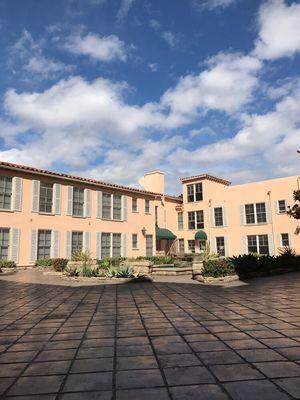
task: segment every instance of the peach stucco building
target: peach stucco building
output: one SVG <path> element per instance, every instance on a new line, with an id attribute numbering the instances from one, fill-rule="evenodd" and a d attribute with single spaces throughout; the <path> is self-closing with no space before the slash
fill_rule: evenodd
<path id="1" fill-rule="evenodd" d="M 58 257 L 69 258 L 75 250 L 84 250 L 89 252 L 93 258 L 103 258 L 116 256 L 133 257 L 171 252 L 187 253 L 200 251 L 209 243 L 211 251 L 218 252 L 222 257 L 252 252 L 267 254 L 277 254 L 281 247 L 289 246 L 300 252 L 300 239 L 296 220 L 289 218 L 286 213 L 287 206 L 293 204 L 292 193 L 297 187 L 297 176 L 239 185 L 231 185 L 228 181 L 205 174 L 181 179 L 182 185 L 182 196 L 176 197 L 164 194 L 164 174 L 160 171 L 155 171 L 145 174 L 139 182 L 143 189 L 138 189 L 4 162 L 0 162 L 0 259 L 14 260 L 18 265 L 31 265 L 39 258 Z"/>

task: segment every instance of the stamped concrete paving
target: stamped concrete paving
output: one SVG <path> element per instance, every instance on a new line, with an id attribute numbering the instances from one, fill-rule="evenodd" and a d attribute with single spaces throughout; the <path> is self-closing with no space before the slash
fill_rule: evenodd
<path id="1" fill-rule="evenodd" d="M 210 287 L 197 284 L 157 282 L 153 283 L 88 286 L 77 287 L 18 282 L 14 280 L 0 280 L 0 378 L 1 398 L 16 399 L 51 399 L 152 400 L 215 400 L 233 399 L 238 400 L 261 399 L 272 400 L 300 398 L 300 273 L 277 277 L 253 280 L 240 287 Z"/>

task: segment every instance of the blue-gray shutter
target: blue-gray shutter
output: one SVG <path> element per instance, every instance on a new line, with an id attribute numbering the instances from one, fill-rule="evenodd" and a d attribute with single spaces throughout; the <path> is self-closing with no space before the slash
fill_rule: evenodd
<path id="1" fill-rule="evenodd" d="M 242 254 L 248 254 L 248 245 L 247 236 L 243 236 L 241 241 L 242 243 Z"/>
<path id="2" fill-rule="evenodd" d="M 289 247 L 292 248 L 292 236 L 289 232 L 288 234 L 289 242 Z"/>
<path id="3" fill-rule="evenodd" d="M 101 191 L 97 191 L 97 210 L 96 217 L 101 219 L 102 217 L 102 193 Z"/>
<path id="4" fill-rule="evenodd" d="M 89 189 L 84 189 L 84 217 L 91 217 L 91 190 Z"/>
<path id="5" fill-rule="evenodd" d="M 127 204 L 128 204 L 127 196 L 123 195 L 122 198 L 122 219 L 123 221 L 127 221 L 128 208 Z"/>
<path id="6" fill-rule="evenodd" d="M 73 186 L 68 186 L 67 193 L 67 215 L 73 215 Z"/>
<path id="7" fill-rule="evenodd" d="M 211 227 L 215 227 L 215 223 L 214 212 L 214 208 L 210 208 L 209 210 L 210 226 Z"/>
<path id="8" fill-rule="evenodd" d="M 90 239 L 91 235 L 90 232 L 84 232 L 83 235 L 83 247 L 84 251 L 90 254 Z"/>
<path id="9" fill-rule="evenodd" d="M 34 229 L 32 229 L 31 232 L 30 252 L 30 262 L 33 263 L 36 261 L 37 257 L 37 248 L 38 234 L 38 230 Z"/>
<path id="10" fill-rule="evenodd" d="M 53 213 L 57 215 L 60 215 L 61 213 L 61 185 L 59 184 L 54 184 L 54 188 L 53 203 Z"/>
<path id="11" fill-rule="evenodd" d="M 225 257 L 229 257 L 229 248 L 228 237 L 224 237 L 225 253 Z"/>
<path id="12" fill-rule="evenodd" d="M 12 210 L 15 211 L 22 211 L 22 192 L 23 182 L 22 178 L 18 177 L 13 177 L 12 182 Z"/>
<path id="13" fill-rule="evenodd" d="M 67 259 L 71 259 L 71 248 L 72 232 L 70 231 L 66 231 L 66 236 L 65 241 L 66 239 L 65 246 L 65 258 Z"/>
<path id="14" fill-rule="evenodd" d="M 10 231 L 11 238 L 10 239 L 11 247 L 10 258 L 13 262 L 14 260 L 17 265 L 19 261 L 19 251 L 20 233 L 20 229 L 16 228 L 12 228 Z"/>
<path id="15" fill-rule="evenodd" d="M 101 259 L 101 234 L 102 236 L 101 232 L 97 232 L 96 235 L 96 259 Z"/>
<path id="16" fill-rule="evenodd" d="M 55 230 L 54 232 L 52 229 L 51 238 L 51 258 L 59 258 L 60 256 L 60 232 Z"/>
<path id="17" fill-rule="evenodd" d="M 274 204 L 274 209 L 277 214 L 279 214 L 279 205 L 278 200 L 276 200 L 272 203 Z"/>
<path id="18" fill-rule="evenodd" d="M 265 202 L 266 210 L 266 217 L 267 223 L 271 223 L 272 222 L 272 218 L 271 209 L 269 202 L 267 202 L 266 204 Z"/>
<path id="19" fill-rule="evenodd" d="M 227 211 L 226 207 L 222 207 L 223 219 L 223 225 L 225 228 L 228 224 L 227 215 Z"/>
<path id="20" fill-rule="evenodd" d="M 274 247 L 273 236 L 272 234 L 268 234 L 268 239 L 269 253 L 270 255 L 274 255 Z"/>
<path id="21" fill-rule="evenodd" d="M 32 212 L 39 212 L 39 201 L 40 185 L 40 181 L 34 180 L 32 182 Z"/>
<path id="22" fill-rule="evenodd" d="M 127 235 L 128 234 L 124 233 L 122 235 L 122 253 L 121 251 L 122 257 L 127 257 Z"/>
<path id="23" fill-rule="evenodd" d="M 245 215 L 245 205 L 240 205 L 240 223 L 241 225 L 245 225 L 246 224 Z"/>

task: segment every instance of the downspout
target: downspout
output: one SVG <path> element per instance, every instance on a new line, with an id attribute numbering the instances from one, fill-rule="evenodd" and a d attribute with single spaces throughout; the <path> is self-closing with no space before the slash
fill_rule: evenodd
<path id="1" fill-rule="evenodd" d="M 274 236 L 275 236 L 274 231 L 273 214 L 272 204 L 271 195 L 271 191 L 268 191 L 267 194 L 269 198 L 269 203 L 270 215 L 271 221 L 272 237 L 273 247 L 274 255 L 276 255 L 275 245 L 275 241 Z"/>

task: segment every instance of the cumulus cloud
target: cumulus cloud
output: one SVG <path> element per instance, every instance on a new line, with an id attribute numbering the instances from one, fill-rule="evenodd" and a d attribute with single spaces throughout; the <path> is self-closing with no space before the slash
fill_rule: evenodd
<path id="1" fill-rule="evenodd" d="M 256 42 L 254 53 L 262 59 L 268 59 L 270 60 L 282 57 L 290 57 L 300 51 L 300 4 L 293 3 L 289 6 L 285 4 L 284 0 L 270 0 L 261 6 L 258 17 L 259 31 L 259 36 Z"/>
<path id="2" fill-rule="evenodd" d="M 14 74 L 19 74 L 25 77 L 33 77 L 37 79 L 53 79 L 64 73 L 70 72 L 73 68 L 59 61 L 54 60 L 44 55 L 42 47 L 40 43 L 34 40 L 30 32 L 23 30 L 21 36 L 11 48 L 10 47 L 8 62 L 10 68 Z"/>
<path id="3" fill-rule="evenodd" d="M 119 39 L 116 35 L 102 36 L 93 33 L 89 33 L 85 35 L 82 35 L 77 33 L 69 36 L 65 45 L 65 48 L 72 53 L 76 55 L 80 55 L 87 56 L 94 60 L 105 62 L 109 62 L 115 60 L 119 60 L 125 62 L 127 58 L 127 49 L 125 43 Z"/>

